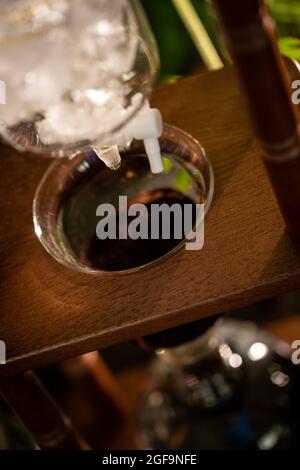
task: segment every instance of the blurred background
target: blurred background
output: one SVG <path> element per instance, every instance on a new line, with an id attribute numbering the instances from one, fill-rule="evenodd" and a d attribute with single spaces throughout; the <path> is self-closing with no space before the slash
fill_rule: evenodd
<path id="1" fill-rule="evenodd" d="M 161 2 L 154 2 L 150 0 L 141 0 L 146 12 L 157 41 L 160 53 L 161 67 L 158 84 L 173 81 L 183 76 L 199 72 L 204 69 L 209 67 L 199 52 L 201 45 L 205 48 L 207 44 L 199 26 L 195 28 L 197 32 L 197 39 L 193 38 L 189 32 L 197 17 L 202 23 L 222 61 L 228 63 L 230 58 L 223 41 L 213 8 L 210 0 L 178 0 L 165 0 Z M 293 59 L 300 60 L 300 2 L 296 0 L 266 0 L 278 30 L 278 42 L 282 53 Z M 184 15 L 186 20 L 181 20 Z M 196 43 L 198 40 L 198 48 Z"/>
<path id="2" fill-rule="evenodd" d="M 99 390 L 93 381 L 99 372 L 94 370 L 90 359 L 85 363 L 92 377 L 90 384 L 81 382 L 74 372 L 74 363 L 66 363 L 49 367 L 38 371 L 38 375 L 47 386 L 56 399 L 68 412 L 79 428 L 89 435 L 89 439 L 96 448 L 124 449 L 137 447 L 135 435 L 135 418 L 140 396 L 147 387 L 148 378 L 144 366 L 152 360 L 153 354 L 142 351 L 132 343 L 116 346 L 100 353 L 105 362 L 100 372 L 106 385 L 100 401 L 97 397 Z M 220 64 L 230 63 L 230 57 L 226 49 L 210 0 L 165 0 L 161 1 L 141 0 L 155 36 L 160 53 L 161 67 L 158 79 L 158 85 L 173 82 L 184 76 L 220 68 Z M 284 340 L 288 342 L 293 338 L 296 318 L 299 325 L 300 301 L 300 292 L 295 292 L 286 296 L 269 300 L 236 312 L 228 312 L 226 316 L 253 321 L 277 335 L 284 332 Z M 300 62 L 300 0 L 266 0 L 278 30 L 278 43 L 282 54 Z M 36 448 L 34 441 L 18 419 L 0 398 L 0 449 L 21 449 Z M 110 396 L 119 387 L 127 398 L 126 411 L 121 403 L 115 408 L 109 408 Z M 85 402 L 82 395 L 90 395 L 90 403 Z M 106 364 L 113 371 L 115 379 L 110 376 Z"/>

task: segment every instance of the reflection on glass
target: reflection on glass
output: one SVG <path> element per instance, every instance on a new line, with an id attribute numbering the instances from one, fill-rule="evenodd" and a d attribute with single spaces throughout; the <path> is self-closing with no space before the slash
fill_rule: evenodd
<path id="1" fill-rule="evenodd" d="M 300 375 L 297 367 L 291 363 L 288 346 L 258 329 L 254 324 L 225 319 L 216 323 L 214 327 L 201 337 L 175 348 L 157 351 L 157 358 L 151 366 L 152 384 L 141 403 L 138 418 L 138 435 L 139 443 L 142 448 L 157 449 L 285 449 L 297 448 L 300 436 L 300 409 L 298 397 L 300 390 Z"/>

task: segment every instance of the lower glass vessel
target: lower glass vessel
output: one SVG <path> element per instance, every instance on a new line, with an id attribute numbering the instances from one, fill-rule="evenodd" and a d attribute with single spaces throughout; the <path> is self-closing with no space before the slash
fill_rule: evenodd
<path id="1" fill-rule="evenodd" d="M 299 368 L 291 363 L 288 346 L 260 330 L 252 323 L 229 320 L 221 320 L 202 337 L 175 348 L 158 350 L 157 357 L 151 366 L 152 384 L 141 401 L 137 420 L 140 447 L 150 449 L 275 449 L 291 449 L 297 447 L 300 436 L 300 408 L 299 404 L 300 380 Z"/>

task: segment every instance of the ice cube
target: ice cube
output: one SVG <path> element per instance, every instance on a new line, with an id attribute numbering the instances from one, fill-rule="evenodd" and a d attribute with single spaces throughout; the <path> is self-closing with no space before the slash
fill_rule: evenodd
<path id="1" fill-rule="evenodd" d="M 70 87 L 72 78 L 71 73 L 71 50 L 66 31 L 57 31 L 51 35 L 45 43 L 47 52 L 35 67 L 32 67 L 25 75 L 22 82 L 22 86 L 20 92 L 21 98 L 25 104 L 31 107 L 32 111 L 37 112 L 42 112 L 51 104 L 59 100 Z"/>
<path id="2" fill-rule="evenodd" d="M 121 114 L 120 109 L 112 105 L 98 104 L 94 101 L 94 105 L 87 106 L 83 106 L 81 102 L 65 102 L 61 101 L 48 109 L 44 120 L 37 124 L 37 128 L 40 135 L 40 140 L 47 145 L 56 143 L 71 144 L 82 141 L 92 141 L 110 132 L 120 121 Z M 97 98 L 93 97 L 93 100 L 99 100 L 100 94 Z"/>
<path id="3" fill-rule="evenodd" d="M 0 5 L 0 37 L 5 39 L 9 37 L 14 37 L 28 33 L 32 34 L 42 30 L 50 26 L 58 26 L 66 23 L 70 9 L 70 0 L 1 0 Z"/>
<path id="4" fill-rule="evenodd" d="M 21 122 L 34 122 L 36 131 L 43 145 L 64 144 L 73 144 L 82 140 L 92 140 L 109 135 L 124 119 L 122 112 L 126 106 L 131 90 L 123 75 L 132 71 L 137 52 L 139 41 L 135 19 L 128 3 L 124 0 L 33 0 L 35 11 L 35 19 L 39 16 L 44 19 L 45 7 L 59 5 L 64 14 L 68 11 L 68 23 L 65 17 L 53 27 L 13 36 L 8 34 L 1 42 L 0 53 L 0 79 L 5 81 L 7 89 L 7 104 L 0 109 L 0 121 L 8 126 L 14 126 Z M 0 36 L 5 29 L 0 17 Z M 23 3 L 18 0 L 14 0 L 14 4 Z"/>
<path id="5" fill-rule="evenodd" d="M 78 32 L 83 31 L 90 25 L 96 22 L 102 25 L 103 28 L 102 33 L 109 33 L 117 24 L 122 25 L 124 9 L 125 4 L 129 5 L 127 0 L 72 0 L 70 14 L 70 22 L 72 30 Z"/>
<path id="6" fill-rule="evenodd" d="M 85 1 L 81 0 L 77 0 L 72 10 L 73 22 L 76 26 L 77 42 L 76 46 L 78 59 L 82 61 L 82 66 L 86 66 L 88 62 L 93 62 L 98 65 L 101 69 L 111 73 L 115 76 L 120 76 L 124 73 L 128 72 L 132 69 L 136 56 L 139 38 L 138 37 L 136 21 L 129 3 L 122 0 L 102 0 L 96 2 L 92 0 Z"/>
<path id="7" fill-rule="evenodd" d="M 0 78 L 5 82 L 7 90 L 7 104 L 0 109 L 0 119 L 8 125 L 12 125 L 25 118 L 29 119 L 31 115 L 42 112 L 51 104 L 59 99 L 71 85 L 71 58 L 69 40 L 67 32 L 63 30 L 49 31 L 48 35 L 27 37 L 19 43 L 11 42 L 1 45 L 0 64 Z"/>
<path id="8" fill-rule="evenodd" d="M 12 126 L 20 121 L 27 119 L 30 116 L 31 112 L 24 104 L 19 95 L 16 91 L 16 89 L 5 82 L 6 84 L 6 104 L 0 104 L 0 122 L 7 126 Z"/>

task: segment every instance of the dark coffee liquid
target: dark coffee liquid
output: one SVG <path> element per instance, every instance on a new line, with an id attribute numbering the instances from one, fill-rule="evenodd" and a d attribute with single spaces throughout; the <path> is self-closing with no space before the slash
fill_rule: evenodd
<path id="1" fill-rule="evenodd" d="M 184 238 L 184 228 L 182 219 L 182 232 L 183 236 L 179 239 L 174 237 L 174 217 L 171 211 L 170 224 L 170 239 L 162 239 L 161 223 L 160 230 L 159 239 L 150 239 L 151 229 L 151 204 L 166 204 L 170 207 L 174 204 L 180 204 L 183 213 L 185 203 L 193 206 L 193 226 L 196 219 L 196 207 L 192 200 L 173 190 L 157 190 L 149 194 L 142 196 L 137 200 L 129 201 L 129 205 L 136 203 L 142 203 L 148 208 L 148 228 L 149 238 L 134 240 L 128 237 L 125 239 L 119 239 L 118 227 L 119 225 L 119 212 L 117 215 L 117 239 L 112 239 L 100 240 L 97 236 L 95 231 L 93 236 L 85 245 L 81 253 L 81 260 L 94 268 L 109 271 L 114 271 L 125 270 L 147 264 L 161 257 L 176 247 Z M 128 217 L 128 225 L 136 217 Z"/>

